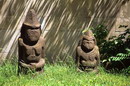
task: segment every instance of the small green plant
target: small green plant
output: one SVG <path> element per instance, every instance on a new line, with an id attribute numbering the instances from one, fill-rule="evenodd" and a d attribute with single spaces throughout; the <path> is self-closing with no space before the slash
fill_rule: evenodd
<path id="1" fill-rule="evenodd" d="M 115 56 L 113 56 L 109 57 L 108 61 L 121 61 L 125 59 L 129 59 L 128 60 L 130 59 L 130 49 L 126 48 L 128 49 L 126 49 L 127 53 L 119 53 Z"/>
<path id="2" fill-rule="evenodd" d="M 116 56 L 112 56 L 107 59 L 104 59 L 103 62 L 108 62 L 111 63 L 111 65 L 115 63 L 115 64 L 119 64 L 120 63 L 121 65 L 119 65 L 123 67 L 123 69 L 119 70 L 119 69 L 117 69 L 118 72 L 124 73 L 125 75 L 129 75 L 130 74 L 130 63 L 129 62 L 130 62 L 130 49 L 127 48 L 126 51 L 127 51 L 126 53 L 119 53 Z M 115 62 L 113 63 L 113 62 Z M 126 62 L 126 63 L 125 63 Z M 129 66 L 128 66 L 129 65 Z"/>

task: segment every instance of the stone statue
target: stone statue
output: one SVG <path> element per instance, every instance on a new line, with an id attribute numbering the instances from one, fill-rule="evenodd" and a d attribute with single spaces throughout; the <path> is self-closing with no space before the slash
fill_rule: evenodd
<path id="1" fill-rule="evenodd" d="M 97 73 L 98 71 L 98 67 L 100 63 L 100 56 L 98 46 L 96 44 L 96 40 L 91 30 L 89 30 L 86 32 L 85 33 L 81 38 L 77 47 L 76 52 L 76 62 L 78 71 L 83 71 Z"/>
<path id="2" fill-rule="evenodd" d="M 44 51 L 45 47 L 45 41 L 43 37 L 41 35 L 41 30 L 40 26 L 41 26 L 37 19 L 35 11 L 32 8 L 28 13 L 24 22 L 21 29 L 21 35 L 18 40 L 18 46 L 19 50 L 18 55 L 19 53 L 18 64 L 18 73 L 22 73 L 21 72 L 26 74 L 30 70 L 32 70 L 41 73 L 39 72 L 43 72 L 43 68 L 45 63 L 44 55 L 45 55 Z"/>

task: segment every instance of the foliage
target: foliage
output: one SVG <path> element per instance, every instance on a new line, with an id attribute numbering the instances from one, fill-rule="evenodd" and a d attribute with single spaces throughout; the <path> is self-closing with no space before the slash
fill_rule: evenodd
<path id="1" fill-rule="evenodd" d="M 94 28 L 91 28 L 97 41 L 97 44 L 99 47 L 103 45 L 103 43 L 107 42 L 106 41 L 105 39 L 108 34 L 109 31 L 105 28 L 107 27 L 102 24 L 99 25 Z"/>
<path id="2" fill-rule="evenodd" d="M 128 68 L 124 69 L 121 70 L 121 73 L 124 73 L 126 75 L 130 75 L 130 65 Z"/>
<path id="3" fill-rule="evenodd" d="M 104 42 L 104 43 L 101 49 L 101 53 L 103 54 L 103 57 L 105 57 L 103 61 L 103 62 L 107 63 L 108 62 L 112 62 L 111 63 L 115 64 L 115 63 L 112 63 L 114 62 L 116 62 L 117 65 L 118 64 L 121 63 L 123 67 L 123 68 L 127 68 L 127 65 L 129 65 L 128 61 L 130 60 L 130 44 L 129 46 L 130 40 L 130 34 L 129 36 L 130 32 L 130 29 L 129 28 L 122 34 L 121 34 L 117 37 L 113 37 L 109 39 L 109 41 Z M 113 64 L 113 68 L 115 66 L 115 68 L 122 68 L 114 65 Z M 126 62 L 126 61 L 123 60 L 127 60 L 127 62 L 127 63 L 123 63 Z M 125 50 L 126 48 L 126 52 Z M 108 61 L 106 62 L 104 61 Z M 126 72 L 128 72 L 127 70 Z"/>
<path id="4" fill-rule="evenodd" d="M 124 63 L 123 61 L 125 61 L 126 62 L 127 61 L 127 62 L 130 62 L 130 61 L 127 60 L 130 60 L 130 49 L 128 49 L 128 48 L 126 49 L 127 52 L 126 53 L 119 53 L 116 56 L 112 56 L 107 59 L 107 60 L 103 60 L 104 62 L 107 61 L 107 62 L 111 62 L 112 63 L 112 62 L 120 62 L 122 64 L 122 66 L 124 66 L 122 70 L 119 71 L 119 70 L 116 71 L 125 73 L 126 75 L 129 75 L 130 74 L 130 65 L 129 64 L 130 64 L 130 63 Z M 127 64 L 126 66 L 125 64 Z M 128 65 L 129 65 L 129 66 Z M 128 67 L 127 67 L 128 66 Z"/>
<path id="5" fill-rule="evenodd" d="M 130 45 L 128 45 L 130 41 L 130 34 L 129 36 L 130 32 L 130 28 L 128 28 L 122 35 L 121 33 L 118 37 L 112 36 L 114 37 L 109 38 L 109 40 L 104 39 L 107 37 L 109 31 L 105 28 L 107 27 L 102 24 L 98 25 L 98 26 L 94 28 L 90 28 L 94 33 L 94 35 L 97 41 L 97 45 L 99 46 L 101 55 L 103 56 L 101 57 L 108 58 L 112 56 L 116 56 L 116 54 L 120 53 L 124 53 L 124 52 L 126 48 L 130 48 Z"/>
<path id="6" fill-rule="evenodd" d="M 17 76 L 17 66 L 9 63 L 6 64 L 0 67 L 0 86 L 129 86 L 130 84 L 129 79 L 130 81 L 130 77 L 129 76 L 125 76 L 121 74 L 110 74 L 105 72 L 104 69 L 100 68 L 100 73 L 96 75 L 94 74 L 87 73 L 81 72 L 77 72 L 74 66 L 75 65 L 62 65 L 56 64 L 52 65 L 48 64 L 45 65 L 45 69 L 44 73 L 37 75 L 34 74 L 24 75 Z"/>
<path id="7" fill-rule="evenodd" d="M 130 43 L 130 36 L 128 36 L 130 33 L 130 29 L 129 28 L 124 32 L 126 33 L 121 34 L 117 37 L 112 37 L 107 41 L 103 43 L 102 44 L 101 48 L 101 52 L 104 56 L 102 57 L 108 58 L 112 56 L 116 56 L 116 54 L 121 53 L 125 53 L 125 49 L 128 48 L 130 48 L 129 41 Z"/>
<path id="8" fill-rule="evenodd" d="M 120 61 L 126 59 L 130 60 L 128 59 L 130 59 L 130 49 L 127 48 L 126 51 L 127 49 L 127 53 L 119 53 L 115 56 L 108 57 L 110 58 L 107 60 L 112 61 Z"/>
<path id="9" fill-rule="evenodd" d="M 117 37 L 114 36 L 109 39 L 110 40 L 105 40 L 105 39 L 107 36 L 109 31 L 105 28 L 107 27 L 105 26 L 101 24 L 99 25 L 98 26 L 94 28 L 89 28 L 93 30 L 95 38 L 97 39 L 97 45 L 99 46 L 101 57 L 103 63 L 112 62 L 116 62 L 114 63 L 118 62 L 122 63 L 122 65 L 126 64 L 122 62 L 123 60 L 130 60 L 130 43 L 129 45 L 130 41 L 130 28 L 127 28 L 127 30 L 125 30 L 125 32 L 121 34 Z M 126 48 L 127 52 L 125 50 Z"/>

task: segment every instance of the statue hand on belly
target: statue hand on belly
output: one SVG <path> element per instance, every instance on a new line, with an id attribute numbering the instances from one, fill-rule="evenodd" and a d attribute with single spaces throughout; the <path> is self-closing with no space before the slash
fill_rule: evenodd
<path id="1" fill-rule="evenodd" d="M 36 64 L 32 64 L 31 62 L 31 64 L 27 64 L 23 62 L 20 61 L 21 66 L 25 68 L 34 69 L 36 69 Z"/>

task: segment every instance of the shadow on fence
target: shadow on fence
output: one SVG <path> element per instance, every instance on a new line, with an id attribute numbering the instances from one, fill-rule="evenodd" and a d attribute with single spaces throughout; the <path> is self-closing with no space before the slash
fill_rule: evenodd
<path id="1" fill-rule="evenodd" d="M 94 27 L 98 25 L 99 24 L 103 23 L 108 26 L 106 27 L 110 30 L 115 23 L 117 13 L 118 13 L 121 7 L 125 2 L 122 2 L 122 0 L 33 0 L 31 8 L 35 9 L 38 15 L 39 20 L 40 20 L 42 24 L 44 19 L 45 20 L 45 24 L 43 28 L 42 27 L 43 33 L 48 32 L 45 36 L 46 42 L 46 56 L 49 61 L 53 63 L 57 61 L 69 61 L 70 57 L 68 56 L 75 56 L 75 49 L 77 45 L 82 30 L 90 26 Z M 16 28 L 16 25 L 17 27 L 19 23 L 17 23 L 19 20 L 22 13 L 22 12 L 27 9 L 25 7 L 29 4 L 24 0 L 25 1 L 17 0 L 13 0 L 7 1 L 3 0 L 1 7 L 1 11 L 4 11 L 2 15 L 1 16 L 3 17 L 1 21 L 0 28 L 1 37 L 0 42 L 0 48 L 2 49 L 6 49 L 5 46 L 7 46 L 11 38 L 14 34 L 16 30 L 20 30 L 20 28 Z M 8 56 L 9 58 L 13 55 L 16 55 L 17 49 L 17 38 L 19 33 L 13 42 L 10 48 Z M 6 10 L 2 10 L 3 8 L 5 5 Z"/>

